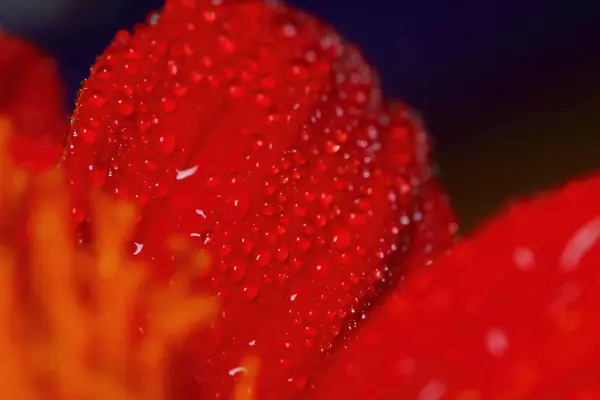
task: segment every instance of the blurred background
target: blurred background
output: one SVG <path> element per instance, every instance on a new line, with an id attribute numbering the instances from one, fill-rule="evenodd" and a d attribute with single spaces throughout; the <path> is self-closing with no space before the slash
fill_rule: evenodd
<path id="1" fill-rule="evenodd" d="M 600 167 L 600 1 L 505 1 L 375 0 L 289 0 L 291 4 L 312 12 L 333 24 L 349 39 L 359 44 L 381 73 L 386 94 L 404 99 L 422 113 L 434 138 L 441 175 L 466 230 L 516 196 L 527 195 Z M 107 46 L 117 29 L 130 27 L 162 4 L 162 0 L 0 0 L 0 26 L 7 31 L 28 37 L 55 56 L 69 87 L 72 101 L 96 56 Z"/>

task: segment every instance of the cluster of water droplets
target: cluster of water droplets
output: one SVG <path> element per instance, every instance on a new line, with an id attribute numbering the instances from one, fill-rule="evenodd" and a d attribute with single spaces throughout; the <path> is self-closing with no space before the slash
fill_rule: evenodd
<path id="1" fill-rule="evenodd" d="M 419 143 L 419 129 L 405 107 L 383 105 L 376 75 L 356 50 L 318 21 L 281 6 L 249 2 L 235 7 L 200 7 L 172 2 L 163 14 L 150 16 L 147 24 L 136 27 L 133 35 L 121 31 L 107 51 L 99 58 L 81 92 L 73 121 L 67 161 L 73 186 L 90 185 L 132 200 L 143 207 L 143 217 L 136 239 L 135 256 L 164 261 L 160 246 L 166 234 L 186 234 L 195 247 L 211 254 L 214 268 L 198 284 L 199 290 L 211 290 L 223 300 L 223 314 L 211 338 L 193 341 L 195 362 L 191 378 L 219 392 L 230 382 L 227 372 L 209 382 L 221 365 L 226 371 L 235 370 L 239 354 L 251 350 L 265 353 L 266 370 L 274 369 L 274 380 L 286 380 L 294 391 L 307 385 L 310 365 L 319 353 L 328 353 L 340 333 L 356 327 L 378 290 L 379 283 L 389 278 L 410 247 L 412 227 L 420 214 L 415 207 L 415 189 L 427 175 L 427 159 L 415 149 L 427 149 Z M 73 212 L 85 218 L 84 205 L 77 203 Z"/>

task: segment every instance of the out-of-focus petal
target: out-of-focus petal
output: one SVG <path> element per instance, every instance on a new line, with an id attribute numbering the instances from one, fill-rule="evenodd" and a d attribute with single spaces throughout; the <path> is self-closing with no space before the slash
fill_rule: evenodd
<path id="1" fill-rule="evenodd" d="M 62 84 L 54 60 L 22 39 L 0 33 L 0 116 L 10 119 L 14 134 L 11 140 L 11 152 L 18 164 L 33 170 L 39 170 L 58 161 L 68 131 L 67 114 L 65 110 Z"/>
<path id="2" fill-rule="evenodd" d="M 594 398 L 599 394 L 600 371 L 595 365 L 600 354 L 600 290 L 600 176 L 596 175 L 530 201 L 518 203 L 502 213 L 427 269 L 408 278 L 406 284 L 371 314 L 355 338 L 334 352 L 329 371 L 326 367 L 315 389 L 305 397 L 312 399 L 447 399 Z"/>

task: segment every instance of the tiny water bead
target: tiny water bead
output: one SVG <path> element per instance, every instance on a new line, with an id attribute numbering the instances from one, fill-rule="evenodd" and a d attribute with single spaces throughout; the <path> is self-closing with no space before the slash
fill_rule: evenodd
<path id="1" fill-rule="evenodd" d="M 169 270 L 172 258 L 161 244 L 165 234 L 180 234 L 193 240 L 194 246 L 209 254 L 216 267 L 196 283 L 197 289 L 213 292 L 224 304 L 213 331 L 191 339 L 173 368 L 175 400 L 192 391 L 207 397 L 228 397 L 232 389 L 229 373 L 250 343 L 282 343 L 274 346 L 255 345 L 254 350 L 262 362 L 259 384 L 262 398 L 287 399 L 307 387 L 317 361 L 359 324 L 374 298 L 388 289 L 379 283 L 403 276 L 403 262 L 421 251 L 411 247 L 411 235 L 419 229 L 424 249 L 430 234 L 441 239 L 431 249 L 440 250 L 452 235 L 431 216 L 413 217 L 430 193 L 421 190 L 431 177 L 427 157 L 397 158 L 398 151 L 428 154 L 427 144 L 415 140 L 419 129 L 405 106 L 384 103 L 375 73 L 356 49 L 346 43 L 328 26 L 283 4 L 255 1 L 219 5 L 214 2 L 169 0 L 161 13 L 135 29 L 132 35 L 121 33 L 95 64 L 79 96 L 65 161 L 74 188 L 93 184 L 136 202 L 145 211 L 133 239 L 145 245 L 136 257 L 152 260 L 156 270 Z M 401 196 L 390 197 L 399 177 L 409 183 Z M 437 192 L 430 192 L 436 207 L 443 208 Z M 407 229 L 395 229 L 403 215 Z M 405 127 L 403 135 L 393 133 L 398 126 Z"/>

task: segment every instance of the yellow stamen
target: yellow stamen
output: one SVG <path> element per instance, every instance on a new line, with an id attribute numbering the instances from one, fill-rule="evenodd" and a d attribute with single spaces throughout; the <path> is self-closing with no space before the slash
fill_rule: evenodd
<path id="1" fill-rule="evenodd" d="M 6 152 L 11 130 L 10 120 L 0 117 L 0 380 L 4 398 L 30 400 L 50 398 L 60 399 L 161 400 L 165 398 L 166 361 L 169 350 L 200 324 L 210 323 L 216 314 L 218 306 L 213 298 L 190 293 L 190 281 L 211 260 L 206 254 L 194 252 L 180 241 L 178 249 L 183 255 L 181 271 L 166 288 L 154 286 L 149 281 L 141 291 L 141 283 L 147 280 L 146 267 L 128 260 L 123 256 L 136 220 L 136 210 L 130 204 L 117 202 L 101 194 L 94 194 L 91 200 L 95 225 L 93 233 L 94 242 L 91 248 L 76 247 L 68 222 L 67 198 L 62 170 L 57 168 L 32 178 L 11 164 Z M 29 239 L 26 245 L 16 241 L 15 234 L 19 220 L 14 219 L 25 194 L 34 195 L 34 208 L 29 211 Z M 137 344 L 130 339 L 132 314 L 139 306 L 147 314 L 149 323 L 146 336 Z M 30 276 L 25 287 L 15 284 L 24 276 Z M 86 287 L 91 294 L 91 300 L 83 300 Z M 24 259 L 20 256 L 24 250 L 29 255 Z"/>

